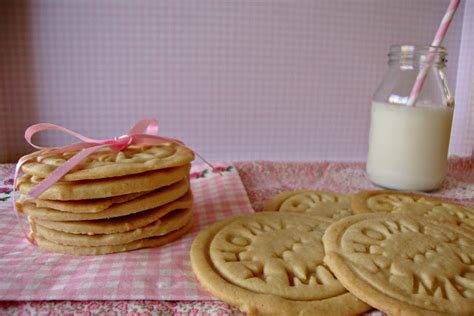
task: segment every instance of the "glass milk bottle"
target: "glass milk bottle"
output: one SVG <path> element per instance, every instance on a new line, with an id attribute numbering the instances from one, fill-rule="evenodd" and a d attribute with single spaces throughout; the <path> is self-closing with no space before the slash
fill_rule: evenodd
<path id="1" fill-rule="evenodd" d="M 430 191 L 439 188 L 446 175 L 448 150 L 454 106 L 454 100 L 448 87 L 445 76 L 444 69 L 446 61 L 447 50 L 442 47 L 398 45 L 390 47 L 389 56 L 389 68 L 373 97 L 371 108 L 371 119 L 367 170 L 370 180 L 377 185 L 387 188 L 399 190 L 407 190 Z M 422 67 L 429 67 L 425 81 L 414 106 L 407 105 L 409 97 L 417 76 Z M 434 59 L 429 65 L 425 61 L 428 54 L 434 54 Z"/>

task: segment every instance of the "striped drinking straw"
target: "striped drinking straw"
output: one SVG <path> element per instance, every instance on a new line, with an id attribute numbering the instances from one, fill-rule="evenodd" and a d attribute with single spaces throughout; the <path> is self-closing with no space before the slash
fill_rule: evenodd
<path id="1" fill-rule="evenodd" d="M 436 55 L 436 47 L 440 46 L 446 34 L 450 24 L 458 7 L 460 3 L 460 0 L 451 0 L 448 8 L 443 18 L 435 36 L 425 60 L 425 64 L 419 72 L 416 79 L 415 83 L 411 91 L 408 102 L 407 101 L 407 106 L 415 106 L 416 101 L 419 94 L 422 88 L 430 67 L 434 60 Z"/>

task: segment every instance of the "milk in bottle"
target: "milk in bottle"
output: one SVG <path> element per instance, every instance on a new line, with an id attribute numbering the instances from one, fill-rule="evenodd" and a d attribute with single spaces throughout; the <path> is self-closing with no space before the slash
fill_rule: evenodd
<path id="1" fill-rule="evenodd" d="M 403 45 L 401 46 L 391 46 L 389 54 L 389 68 L 386 74 L 374 95 L 371 107 L 371 113 L 367 167 L 367 172 L 370 180 L 377 185 L 387 188 L 399 190 L 411 190 L 430 191 L 439 188 L 446 176 L 449 142 L 454 106 L 454 101 L 446 82 L 444 70 L 446 59 L 446 49 L 441 47 L 430 47 Z M 418 73 L 424 67 L 428 67 L 426 80 L 414 105 L 407 105 L 410 93 Z M 429 63 L 425 62 L 427 54 L 436 54 L 435 58 Z"/>
<path id="2" fill-rule="evenodd" d="M 402 105 L 373 102 L 371 110 L 371 123 L 369 139 L 369 149 L 367 165 L 367 171 L 370 178 L 375 183 L 385 187 L 403 190 L 421 190 L 426 191 L 433 190 L 440 186 L 446 175 L 447 167 L 447 159 L 453 109 L 436 105 L 409 107 Z"/>

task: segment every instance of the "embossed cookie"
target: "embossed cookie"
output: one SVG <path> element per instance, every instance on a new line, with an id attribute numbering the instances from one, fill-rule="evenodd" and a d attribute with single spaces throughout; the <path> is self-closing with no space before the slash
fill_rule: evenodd
<path id="1" fill-rule="evenodd" d="M 189 221 L 185 226 L 166 235 L 157 237 L 140 239 L 126 244 L 109 246 L 86 247 L 62 245 L 51 242 L 40 236 L 33 237 L 39 248 L 47 251 L 80 256 L 102 255 L 106 254 L 122 252 L 145 248 L 158 247 L 179 239 L 189 231 L 192 227 L 192 221 Z"/>
<path id="2" fill-rule="evenodd" d="M 445 223 L 441 224 L 421 217 L 396 213 L 391 214 L 360 214 L 342 219 L 329 227 L 323 237 L 326 254 L 324 261 L 331 269 L 345 288 L 362 300 L 375 307 L 392 315 L 474 315 L 474 235 L 456 226 Z"/>
<path id="3" fill-rule="evenodd" d="M 447 202 L 442 200 L 419 194 L 393 191 L 363 191 L 356 194 L 352 200 L 352 207 L 355 213 L 380 212 L 400 212 L 406 214 L 421 216 L 442 222 L 448 222 L 474 232 L 474 209 L 458 204 Z"/>
<path id="4" fill-rule="evenodd" d="M 91 213 L 83 213 L 59 211 L 47 208 L 36 207 L 34 202 L 25 202 L 19 204 L 17 208 L 33 219 L 39 219 L 53 221 L 75 221 L 92 220 L 112 218 L 133 214 L 161 206 L 174 201 L 184 196 L 189 191 L 189 184 L 187 180 L 182 180 L 174 184 L 156 190 L 129 201 L 123 203 L 115 204 L 103 211 Z M 78 205 L 82 205 L 77 209 L 82 210 L 83 208 L 82 201 L 47 201 L 67 204 L 69 208 Z M 190 199 L 190 194 L 188 194 Z"/>
<path id="5" fill-rule="evenodd" d="M 326 227 L 330 225 L 331 221 L 313 216 L 282 212 L 263 212 L 245 216 L 233 217 L 214 224 L 200 234 L 193 242 L 190 254 L 193 270 L 202 285 L 215 296 L 249 314 L 319 315 L 356 315 L 371 308 L 346 291 L 323 262 L 324 250 L 321 239 Z"/>
<path id="6" fill-rule="evenodd" d="M 75 200 L 92 199 L 109 197 L 138 192 L 149 191 L 172 184 L 186 178 L 189 173 L 190 164 L 183 166 L 131 175 L 97 180 L 89 180 L 74 182 L 58 182 L 54 184 L 39 196 L 40 199 L 55 200 Z M 41 180 L 33 176 L 26 175 L 19 178 L 17 185 L 21 194 L 26 194 Z"/>
<path id="7" fill-rule="evenodd" d="M 83 160 L 62 178 L 63 181 L 67 181 L 90 180 L 129 175 L 162 169 L 186 165 L 190 163 L 194 158 L 194 153 L 186 147 L 176 144 L 151 145 L 139 146 L 133 145 L 119 152 L 115 152 L 108 148 L 93 153 Z M 20 169 L 26 174 L 44 178 L 58 167 L 75 155 L 79 151 L 72 151 L 60 154 L 49 156 L 42 155 L 42 151 L 38 151 L 36 160 L 24 164 Z"/>
<path id="8" fill-rule="evenodd" d="M 289 212 L 304 213 L 309 215 L 313 215 L 326 218 L 331 220 L 335 220 L 352 215 L 351 206 L 351 195 L 347 194 L 329 192 L 315 191 L 302 190 L 298 191 L 294 191 L 284 192 L 279 194 L 268 201 L 264 211 L 272 211 Z"/>
<path id="9" fill-rule="evenodd" d="M 76 234 L 107 234 L 118 233 L 133 230 L 150 224 L 158 220 L 167 214 L 177 209 L 190 208 L 192 205 L 192 197 L 191 193 L 189 193 L 181 198 L 172 202 L 157 208 L 141 212 L 131 215 L 118 217 L 110 219 L 79 221 L 50 221 L 38 219 L 29 219 L 45 227 L 56 230 Z"/>
<path id="10" fill-rule="evenodd" d="M 78 246 L 108 246 L 126 244 L 141 239 L 165 235 L 186 225 L 191 220 L 192 214 L 191 209 L 180 209 L 172 212 L 152 223 L 146 226 L 129 231 L 121 233 L 88 235 L 74 234 L 67 233 L 51 229 L 35 223 L 32 224 L 33 236 L 40 236 L 52 242 L 63 245 Z"/>

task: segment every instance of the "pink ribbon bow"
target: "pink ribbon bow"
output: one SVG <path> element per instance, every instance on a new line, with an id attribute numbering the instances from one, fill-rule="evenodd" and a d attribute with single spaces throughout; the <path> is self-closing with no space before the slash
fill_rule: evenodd
<path id="1" fill-rule="evenodd" d="M 142 144 L 155 145 L 166 143 L 175 143 L 185 146 L 181 141 L 166 137 L 158 136 L 158 121 L 154 119 L 144 119 L 137 122 L 130 130 L 128 134 L 110 139 L 100 140 L 92 139 L 58 125 L 46 123 L 35 124 L 29 127 L 25 132 L 25 139 L 29 144 L 37 149 L 46 149 L 40 154 L 45 155 L 52 155 L 76 150 L 83 149 L 56 169 L 41 181 L 41 182 L 28 192 L 29 198 L 37 198 L 81 161 L 94 152 L 105 147 L 109 147 L 114 151 L 120 151 L 131 145 L 138 145 Z M 68 134 L 81 140 L 83 142 L 56 148 L 41 147 L 34 144 L 31 140 L 34 134 L 47 130 L 56 130 Z M 36 157 L 35 153 L 32 155 L 28 155 L 20 159 L 16 167 L 15 182 L 21 166 L 26 162 Z"/>

